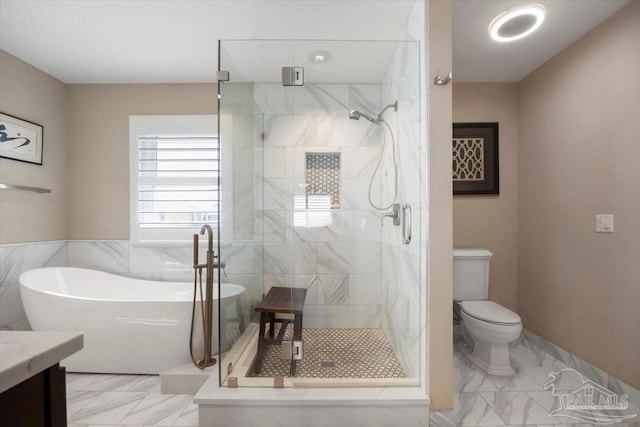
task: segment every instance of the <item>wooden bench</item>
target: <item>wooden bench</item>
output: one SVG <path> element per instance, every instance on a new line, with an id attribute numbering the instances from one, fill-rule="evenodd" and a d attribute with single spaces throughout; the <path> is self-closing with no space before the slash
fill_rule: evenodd
<path id="1" fill-rule="evenodd" d="M 256 311 L 261 313 L 259 334 L 258 349 L 255 364 L 255 372 L 260 374 L 266 345 L 281 345 L 288 325 L 292 319 L 282 319 L 274 317 L 277 314 L 294 314 L 293 324 L 294 328 L 293 333 L 293 341 L 302 341 L 302 332 L 303 310 L 307 290 L 303 288 L 273 287 L 255 308 Z M 291 376 L 295 376 L 297 360 L 291 359 L 290 372 Z M 276 338 L 275 336 L 275 323 L 282 323 Z M 269 324 L 269 337 L 265 338 L 266 327 L 267 321 Z"/>

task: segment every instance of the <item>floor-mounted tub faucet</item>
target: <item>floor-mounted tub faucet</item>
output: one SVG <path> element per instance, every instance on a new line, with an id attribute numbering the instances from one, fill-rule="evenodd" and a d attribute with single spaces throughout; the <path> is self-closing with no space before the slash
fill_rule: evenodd
<path id="1" fill-rule="evenodd" d="M 400 204 L 397 203 L 392 205 L 392 211 L 390 212 L 385 213 L 381 215 L 381 226 L 383 226 L 384 219 L 385 217 L 389 217 L 393 219 L 393 225 L 397 226 L 400 225 L 400 219 L 399 214 L 400 208 Z"/>

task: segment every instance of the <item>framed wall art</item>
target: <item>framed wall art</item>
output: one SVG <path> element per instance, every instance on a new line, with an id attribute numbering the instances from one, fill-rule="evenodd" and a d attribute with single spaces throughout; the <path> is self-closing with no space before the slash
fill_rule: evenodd
<path id="1" fill-rule="evenodd" d="M 498 147 L 498 123 L 453 123 L 453 195 L 499 194 L 499 170 Z"/>
<path id="2" fill-rule="evenodd" d="M 0 113 L 0 157 L 19 161 L 41 165 L 43 160 L 43 126 L 4 113 Z"/>

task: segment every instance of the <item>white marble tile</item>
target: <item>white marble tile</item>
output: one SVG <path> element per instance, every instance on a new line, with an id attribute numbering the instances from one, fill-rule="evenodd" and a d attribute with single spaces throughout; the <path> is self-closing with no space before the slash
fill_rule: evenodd
<path id="1" fill-rule="evenodd" d="M 116 424 L 123 420 L 126 415 L 146 396 L 146 393 L 138 392 L 103 392 L 75 414 L 69 418 L 70 423 L 89 424 Z"/>
<path id="2" fill-rule="evenodd" d="M 156 246 L 144 246 L 135 244 L 131 244 L 129 250 L 129 273 L 185 273 L 192 272 L 193 256 L 193 250 L 191 245 L 164 247 Z"/>
<path id="3" fill-rule="evenodd" d="M 454 393 L 454 408 L 451 410 L 445 410 L 432 413 L 430 417 L 431 425 L 442 427 L 471 426 L 505 426 L 504 422 L 498 415 L 478 393 Z"/>
<path id="4" fill-rule="evenodd" d="M 382 132 L 379 126 L 363 119 L 356 121 L 349 119 L 348 115 L 333 116 L 329 115 L 318 116 L 318 138 L 317 145 L 324 146 L 362 147 L 369 146 L 380 146 Z"/>
<path id="5" fill-rule="evenodd" d="M 515 375 L 506 377 L 504 377 L 493 375 L 488 375 L 488 380 L 500 391 L 529 391 L 542 390 L 543 386 L 539 384 L 522 372 L 517 371 Z"/>
<path id="6" fill-rule="evenodd" d="M 376 328 L 380 327 L 380 321 L 381 305 L 372 304 L 374 305 L 313 305 L 305 306 L 304 321 L 304 327 L 309 328 Z"/>
<path id="7" fill-rule="evenodd" d="M 382 304 L 382 276 L 379 274 L 349 274 L 349 304 Z"/>
<path id="8" fill-rule="evenodd" d="M 371 199 L 377 206 L 381 206 L 386 203 L 388 204 L 389 200 L 381 200 L 381 188 L 378 180 L 374 180 L 370 193 L 370 179 L 345 179 L 342 181 L 341 192 L 341 208 L 345 210 L 355 211 L 353 210 L 366 211 L 372 210 L 371 206 L 369 203 L 369 194 L 371 194 Z"/>
<path id="9" fill-rule="evenodd" d="M 354 265 L 353 273 L 373 273 L 377 274 L 381 273 L 381 247 L 380 243 L 370 242 L 354 242 L 350 244 L 354 255 L 353 267 Z"/>
<path id="10" fill-rule="evenodd" d="M 63 266 L 67 266 L 67 241 L 62 242 L 47 242 L 12 245 L 0 245 L 0 286 L 7 286 L 17 284 L 19 276 L 24 272 L 32 269 L 44 267 Z"/>
<path id="11" fill-rule="evenodd" d="M 67 390 L 66 394 L 67 412 L 67 417 L 71 417 L 88 404 L 99 395 L 102 393 L 99 391 L 71 390 Z"/>
<path id="12" fill-rule="evenodd" d="M 263 150 L 264 162 L 264 177 L 269 178 L 288 178 L 292 176 L 293 172 L 293 149 L 289 147 L 271 146 L 265 146 Z"/>
<path id="13" fill-rule="evenodd" d="M 318 226 L 303 224 L 297 221 L 296 213 L 291 217 L 287 218 L 288 223 L 287 226 L 293 229 L 293 239 L 305 242 L 333 242 L 346 241 L 350 240 L 350 215 L 348 211 L 333 209 L 328 214 L 328 219 L 326 225 Z M 310 211 L 308 215 L 313 214 Z"/>
<path id="14" fill-rule="evenodd" d="M 335 242 L 322 242 L 317 244 L 317 260 L 318 264 L 317 269 L 317 273 L 351 273 L 356 272 L 355 265 L 355 255 L 353 251 L 353 246 L 351 243 Z"/>
<path id="15" fill-rule="evenodd" d="M 346 274 L 318 274 L 319 288 L 317 303 L 326 305 L 347 304 L 349 301 L 349 295 L 350 285 L 349 281 L 350 275 Z"/>
<path id="16" fill-rule="evenodd" d="M 264 147 L 287 146 L 293 146 L 295 141 L 294 136 L 294 126 L 296 122 L 295 116 L 289 115 L 265 115 L 263 132 L 264 136 Z"/>
<path id="17" fill-rule="evenodd" d="M 491 407 L 502 419 L 507 425 L 538 424 L 560 424 L 561 422 L 554 417 L 550 416 L 547 410 L 535 401 L 531 396 L 524 392 L 480 392 L 479 394 L 486 400 Z"/>
<path id="18" fill-rule="evenodd" d="M 466 392 L 489 391 L 499 391 L 488 379 L 485 373 L 474 366 L 469 360 L 465 358 L 458 365 L 454 367 L 454 392 Z M 462 354 L 459 351 L 455 353 Z"/>
<path id="19" fill-rule="evenodd" d="M 296 87 L 288 88 L 287 93 L 287 112 L 290 114 L 302 115 L 317 114 L 326 114 L 347 115 L 349 111 L 348 105 L 349 101 L 349 86 L 345 84 L 315 84 L 311 83 L 301 87 Z"/>
<path id="20" fill-rule="evenodd" d="M 24 310 L 20 293 L 20 286 L 17 284 L 13 285 L 0 287 L 0 326 L 8 325 L 26 318 L 26 314 Z"/>
<path id="21" fill-rule="evenodd" d="M 293 197 L 292 182 L 290 179 L 274 178 L 266 178 L 264 181 L 264 210 L 293 210 Z"/>
<path id="22" fill-rule="evenodd" d="M 293 145 L 297 147 L 313 147 L 314 150 L 319 145 L 319 137 L 318 130 L 319 116 L 313 115 L 295 115 L 293 121 Z"/>
<path id="23" fill-rule="evenodd" d="M 349 214 L 349 241 L 356 242 L 380 242 L 382 235 L 382 227 L 380 224 L 380 215 L 369 210 L 358 210 L 356 211 L 347 211 Z"/>
<path id="24" fill-rule="evenodd" d="M 349 103 L 350 109 L 356 109 L 362 112 L 369 114 L 377 112 L 382 108 L 381 93 L 382 89 L 381 85 L 373 84 L 353 84 L 349 86 Z"/>
<path id="25" fill-rule="evenodd" d="M 291 232 L 287 225 L 287 211 L 283 210 L 264 210 L 262 218 L 263 230 L 263 242 L 283 242 L 291 239 Z"/>
<path id="26" fill-rule="evenodd" d="M 69 241 L 68 246 L 68 266 L 75 267 L 85 268 L 114 273 L 127 273 L 129 270 L 129 241 L 116 241 L 102 240 L 100 241 Z"/>
<path id="27" fill-rule="evenodd" d="M 278 84 L 253 84 L 253 92 L 254 100 L 261 113 L 266 115 L 269 114 L 286 114 L 286 92 L 284 87 Z"/>
<path id="28" fill-rule="evenodd" d="M 189 402 L 180 414 L 176 420 L 173 425 L 175 426 L 192 427 L 198 426 L 198 405 L 193 403 L 194 402 Z"/>
<path id="29" fill-rule="evenodd" d="M 267 405 L 263 406 L 254 405 L 247 407 L 241 407 L 233 405 L 216 405 L 203 411 L 200 418 L 201 423 L 213 427 L 227 427 L 233 425 L 241 425 L 247 427 L 296 427 L 303 426 L 307 427 L 344 426 L 376 427 L 403 426 L 428 427 L 428 407 L 420 405 L 374 405 L 370 406 L 348 405 L 303 405 L 289 406 L 282 408 Z"/>
<path id="30" fill-rule="evenodd" d="M 346 178 L 356 178 L 371 179 L 371 178 L 376 170 L 377 163 L 382 153 L 382 147 L 350 147 L 345 150 L 349 153 L 349 160 L 346 166 Z M 379 173 L 376 175 L 378 179 L 381 175 Z"/>
<path id="31" fill-rule="evenodd" d="M 187 405 L 194 397 L 190 395 L 165 395 L 158 393 L 148 393 L 120 422 L 126 425 L 134 424 L 147 425 L 173 425 Z"/>
<path id="32" fill-rule="evenodd" d="M 554 384 L 556 390 L 577 390 L 582 387 L 582 382 L 579 376 L 573 371 L 562 371 L 563 368 L 542 366 L 543 367 L 530 367 L 524 368 L 520 371 L 522 372 L 534 380 L 535 382 L 543 387 L 546 383 L 555 379 Z M 549 375 L 552 374 L 557 374 L 552 377 Z"/>

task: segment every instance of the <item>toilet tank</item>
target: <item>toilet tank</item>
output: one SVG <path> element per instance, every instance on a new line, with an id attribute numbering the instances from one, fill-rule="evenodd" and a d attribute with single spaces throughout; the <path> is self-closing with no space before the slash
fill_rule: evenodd
<path id="1" fill-rule="evenodd" d="M 492 253 L 485 249 L 453 249 L 453 301 L 480 300 L 488 299 L 489 271 L 489 263 Z"/>

